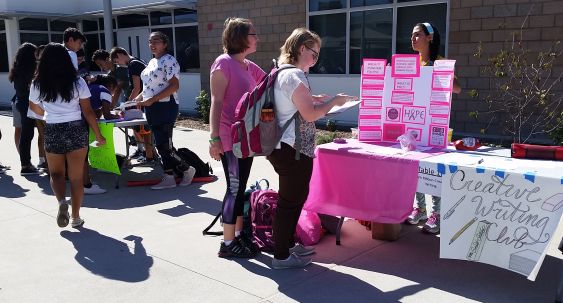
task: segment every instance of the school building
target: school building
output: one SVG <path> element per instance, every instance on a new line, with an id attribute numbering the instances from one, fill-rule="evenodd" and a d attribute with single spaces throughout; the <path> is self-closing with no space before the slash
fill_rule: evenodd
<path id="1" fill-rule="evenodd" d="M 478 134 L 483 125 L 470 117 L 469 111 L 486 109 L 484 103 L 469 97 L 468 92 L 472 89 L 485 91 L 491 88 L 491 79 L 483 76 L 479 60 L 473 56 L 479 42 L 483 43 L 485 54 L 494 52 L 505 46 L 511 32 L 519 30 L 526 18 L 523 39 L 531 49 L 546 49 L 552 42 L 563 38 L 563 0 L 198 0 L 114 0 L 92 1 L 58 0 L 45 1 L 27 0 L 0 0 L 0 51 L 0 106 L 7 106 L 15 91 L 7 79 L 9 66 L 19 45 L 25 41 L 40 45 L 51 41 L 60 42 L 65 28 L 73 25 L 84 32 L 88 40 L 85 48 L 87 60 L 96 49 L 117 45 L 125 48 L 132 54 L 148 61 L 151 57 L 147 44 L 149 32 L 155 30 L 164 31 L 171 39 L 170 51 L 181 64 L 180 97 L 182 112 L 195 113 L 195 98 L 201 89 L 209 89 L 209 68 L 215 57 L 222 52 L 221 37 L 224 20 L 231 16 L 249 17 L 256 26 L 260 41 L 257 52 L 249 57 L 266 70 L 270 68 L 272 59 L 278 56 L 279 48 L 294 28 L 304 26 L 316 31 L 324 40 L 318 64 L 311 70 L 309 78 L 313 92 L 332 94 L 340 92 L 359 95 L 361 58 L 387 58 L 396 53 L 411 53 L 410 36 L 414 23 L 431 22 L 439 29 L 443 56 L 457 60 L 456 73 L 463 90 L 462 94 L 453 98 L 451 124 L 457 134 Z M 353 125 L 357 123 L 357 111 L 349 111 L 339 117 L 338 125 Z M 556 74 L 561 72 L 563 65 L 560 61 L 555 69 Z"/>

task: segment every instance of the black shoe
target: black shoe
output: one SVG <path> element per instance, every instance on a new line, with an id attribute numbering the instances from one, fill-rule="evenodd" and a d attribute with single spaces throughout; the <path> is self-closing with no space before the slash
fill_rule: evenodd
<path id="1" fill-rule="evenodd" d="M 254 243 L 251 238 L 243 232 L 242 231 L 240 235 L 236 237 L 236 240 L 243 246 L 249 249 L 252 253 L 257 254 L 259 251 L 258 247 Z"/>
<path id="2" fill-rule="evenodd" d="M 36 175 L 40 173 L 38 169 L 32 165 L 30 165 L 22 168 L 20 172 L 20 175 L 24 176 L 27 175 Z"/>
<path id="3" fill-rule="evenodd" d="M 48 169 L 48 164 L 46 161 L 42 163 L 36 166 L 38 167 L 36 168 L 46 170 Z"/>
<path id="4" fill-rule="evenodd" d="M 236 237 L 229 245 L 225 245 L 225 243 L 221 242 L 220 250 L 217 255 L 222 258 L 251 258 L 256 255 L 246 247 L 240 244 Z"/>

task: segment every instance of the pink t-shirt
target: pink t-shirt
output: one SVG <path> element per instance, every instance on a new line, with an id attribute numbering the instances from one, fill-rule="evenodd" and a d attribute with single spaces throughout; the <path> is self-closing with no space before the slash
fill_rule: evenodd
<path id="1" fill-rule="evenodd" d="M 221 139 L 223 150 L 228 151 L 232 150 L 231 125 L 235 122 L 234 117 L 237 104 L 241 96 L 245 93 L 254 89 L 257 84 L 263 77 L 265 73 L 260 67 L 250 60 L 245 59 L 248 68 L 245 70 L 243 66 L 237 61 L 227 54 L 223 54 L 216 58 L 211 67 L 210 74 L 217 70 L 221 70 L 228 82 L 225 92 L 222 107 L 220 122 L 219 135 Z"/>

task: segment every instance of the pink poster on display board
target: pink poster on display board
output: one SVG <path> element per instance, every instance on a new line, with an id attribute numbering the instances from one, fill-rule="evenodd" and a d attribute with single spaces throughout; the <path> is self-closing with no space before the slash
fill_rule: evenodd
<path id="1" fill-rule="evenodd" d="M 381 141 L 381 133 L 382 105 L 384 84 L 387 60 L 383 59 L 365 59 L 362 66 L 361 83 L 361 100 L 358 119 L 358 139 L 361 141 L 374 142 Z"/>

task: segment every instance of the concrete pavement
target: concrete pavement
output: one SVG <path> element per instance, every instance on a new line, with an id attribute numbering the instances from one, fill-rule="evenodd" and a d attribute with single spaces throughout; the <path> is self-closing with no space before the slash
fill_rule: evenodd
<path id="1" fill-rule="evenodd" d="M 109 191 L 104 195 L 86 196 L 81 213 L 86 222 L 83 229 L 59 228 L 55 223 L 56 203 L 46 176 L 19 176 L 19 159 L 14 145 L 11 117 L 4 113 L 0 118 L 0 125 L 3 135 L 0 145 L 0 162 L 13 167 L 6 175 L 0 175 L 0 302 L 301 302 L 553 302 L 555 289 L 563 270 L 562 255 L 556 249 L 557 243 L 551 243 L 548 254 L 535 282 L 529 281 L 523 276 L 485 264 L 439 259 L 439 237 L 422 234 L 418 227 L 405 227 L 399 240 L 394 242 L 372 241 L 370 232 L 353 220 L 346 221 L 342 233 L 342 246 L 336 246 L 334 236 L 325 236 L 318 245 L 313 265 L 301 270 L 274 271 L 269 268 L 272 256 L 266 253 L 253 260 L 227 260 L 216 257 L 220 237 L 203 237 L 201 232 L 219 210 L 225 186 L 220 162 L 212 162 L 218 181 L 161 191 L 152 191 L 147 187 L 126 187 L 124 181 L 128 179 L 143 179 L 160 174 L 148 168 L 135 168 L 123 176 L 120 189 L 113 189 L 114 176 L 103 173 L 94 173 L 93 180 Z M 175 147 L 190 147 L 207 162 L 207 132 L 176 128 L 174 135 Z M 267 177 L 277 189 L 277 177 L 265 158 L 256 158 L 250 180 Z M 115 131 L 118 152 L 124 152 L 123 135 Z M 36 143 L 32 147 L 32 162 L 37 163 Z M 553 238 L 560 240 L 563 230 L 560 226 Z"/>

